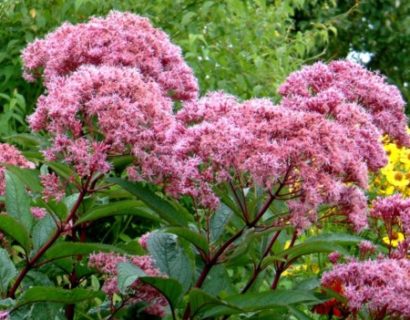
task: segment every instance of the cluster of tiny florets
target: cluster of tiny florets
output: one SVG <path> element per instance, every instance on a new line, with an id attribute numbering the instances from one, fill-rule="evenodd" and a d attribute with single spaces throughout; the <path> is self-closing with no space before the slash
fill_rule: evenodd
<path id="1" fill-rule="evenodd" d="M 23 52 L 24 67 L 26 79 L 32 80 L 39 75 L 41 69 L 43 69 L 44 80 L 48 87 L 54 82 L 56 77 L 63 77 L 69 75 L 83 65 L 126 67 L 130 67 L 139 72 L 144 78 L 146 82 L 154 82 L 158 83 L 165 95 L 170 94 L 176 99 L 187 100 L 196 98 L 198 91 L 197 81 L 192 71 L 183 59 L 180 48 L 171 43 L 167 34 L 160 30 L 153 27 L 148 19 L 129 13 L 113 12 L 104 18 L 93 17 L 89 22 L 75 25 L 66 23 L 53 32 L 47 35 L 45 39 L 33 41 Z"/>
<path id="2" fill-rule="evenodd" d="M 3 195 L 5 192 L 5 170 L 4 165 L 11 165 L 23 168 L 27 168 L 32 169 L 35 167 L 34 163 L 29 161 L 22 155 L 20 151 L 13 146 L 5 143 L 0 143 L 0 195 Z"/>
<path id="3" fill-rule="evenodd" d="M 133 180 L 145 180 L 163 186 L 168 193 L 175 197 L 190 195 L 200 206 L 216 209 L 220 203 L 214 192 L 215 185 L 226 182 L 240 182 L 246 186 L 259 185 L 268 192 L 282 184 L 288 192 L 289 216 L 289 221 L 299 229 L 304 229 L 316 220 L 316 210 L 323 202 L 334 206 L 357 231 L 367 226 L 367 204 L 363 189 L 367 188 L 368 170 L 374 171 L 385 165 L 386 157 L 379 141 L 382 133 L 388 134 L 402 144 L 409 144 L 405 123 L 404 103 L 397 89 L 387 84 L 383 78 L 351 62 L 338 61 L 328 64 L 318 63 L 290 75 L 280 89 L 283 99 L 277 107 L 267 99 L 254 99 L 242 102 L 223 92 L 210 93 L 200 99 L 196 99 L 198 90 L 195 78 L 183 59 L 179 48 L 171 43 L 165 33 L 152 27 L 148 20 L 128 13 L 113 12 L 105 18 L 93 18 L 88 23 L 76 25 L 65 24 L 42 40 L 37 40 L 23 52 L 26 74 L 31 77 L 43 67 L 43 76 L 48 92 L 40 98 L 35 112 L 30 118 L 30 125 L 35 130 L 45 130 L 52 135 L 52 146 L 44 152 L 49 160 L 63 159 L 74 167 L 79 175 L 83 177 L 110 171 L 109 156 L 130 154 L 134 157 L 133 165 L 128 168 L 128 177 Z M 184 101 L 181 110 L 174 115 L 172 102 L 176 99 Z"/>
<path id="4" fill-rule="evenodd" d="M 346 264 L 336 264 L 331 271 L 325 272 L 322 278 L 322 286 L 332 288 L 334 283 L 339 283 L 342 287 L 342 294 L 347 300 L 347 305 L 351 312 L 356 313 L 363 308 L 367 308 L 371 314 L 376 319 L 383 319 L 387 316 L 397 319 L 406 319 L 410 317 L 410 261 L 406 259 L 383 259 L 372 261 L 353 261 Z"/>
<path id="5" fill-rule="evenodd" d="M 83 177 L 108 172 L 111 168 L 108 157 L 116 155 L 132 154 L 135 158 L 135 163 L 140 167 L 149 167 L 152 160 L 151 154 L 165 153 L 160 150 L 168 132 L 175 126 L 173 112 L 173 100 L 190 100 L 196 98 L 198 90 L 196 80 L 191 70 L 184 61 L 179 48 L 172 44 L 165 33 L 152 27 L 147 19 L 128 13 L 113 12 L 105 18 L 93 18 L 88 23 L 76 25 L 65 24 L 42 40 L 38 40 L 28 46 L 23 53 L 23 60 L 27 76 L 37 74 L 41 68 L 47 93 L 40 97 L 34 114 L 29 117 L 30 126 L 35 131 L 44 130 L 52 136 L 51 146 L 44 152 L 47 160 L 63 160 L 74 167 L 79 175 Z"/>
<path id="6" fill-rule="evenodd" d="M 99 253 L 90 255 L 89 260 L 89 266 L 96 269 L 107 276 L 106 277 L 102 289 L 108 296 L 113 297 L 114 294 L 120 294 L 117 279 L 118 273 L 117 268 L 119 263 L 123 263 L 128 262 L 140 268 L 148 276 L 158 277 L 159 276 L 163 276 L 156 267 L 153 260 L 150 256 L 139 256 L 129 257 L 123 256 L 113 253 Z M 140 302 L 144 302 L 149 305 L 143 310 L 152 315 L 163 317 L 165 314 L 165 310 L 168 304 L 166 300 L 156 289 L 149 285 L 144 284 L 137 279 L 130 287 L 131 292 L 127 292 L 126 304 L 134 304 Z"/>
<path id="7" fill-rule="evenodd" d="M 394 230 L 395 227 L 401 231 L 408 237 L 410 237 L 410 199 L 403 199 L 400 194 L 395 195 L 384 198 L 377 198 L 372 204 L 372 208 L 370 212 L 370 216 L 377 219 L 381 219 L 384 223 L 388 230 Z"/>

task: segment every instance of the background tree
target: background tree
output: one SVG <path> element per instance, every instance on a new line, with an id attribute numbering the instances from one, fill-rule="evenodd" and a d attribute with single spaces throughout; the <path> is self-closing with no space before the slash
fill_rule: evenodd
<path id="1" fill-rule="evenodd" d="M 329 60 L 346 57 L 350 54 L 371 70 L 376 70 L 387 76 L 390 82 L 398 86 L 407 101 L 410 99 L 410 57 L 409 53 L 410 35 L 410 2 L 399 0 L 356 0 L 342 1 L 338 0 L 332 4 L 327 1 L 311 1 L 301 8 L 296 10 L 294 17 L 295 25 L 295 31 L 304 30 L 319 23 L 329 23 L 338 31 L 330 38 L 329 45 L 323 58 Z M 323 10 L 318 10 L 319 6 Z"/>

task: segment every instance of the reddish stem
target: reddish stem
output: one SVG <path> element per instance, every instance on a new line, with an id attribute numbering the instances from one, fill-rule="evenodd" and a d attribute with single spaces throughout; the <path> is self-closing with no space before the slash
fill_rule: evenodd
<path id="1" fill-rule="evenodd" d="M 28 260 L 24 268 L 22 269 L 13 285 L 10 289 L 7 296 L 14 299 L 16 291 L 27 274 L 34 266 L 38 260 L 42 257 L 47 250 L 51 247 L 64 231 L 64 226 L 68 224 L 75 215 L 80 206 L 80 205 L 84 198 L 87 192 L 90 181 L 90 179 L 88 179 L 81 191 L 78 198 L 65 221 L 63 222 L 61 226 L 57 228 L 56 232 L 53 235 L 38 251 L 32 258 Z"/>

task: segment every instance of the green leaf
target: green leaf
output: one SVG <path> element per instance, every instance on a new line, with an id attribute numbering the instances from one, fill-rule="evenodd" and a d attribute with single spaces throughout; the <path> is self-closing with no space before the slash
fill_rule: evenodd
<path id="1" fill-rule="evenodd" d="M 325 252 L 330 252 L 337 251 L 348 256 L 348 252 L 341 246 L 337 244 L 331 242 L 325 241 L 309 241 L 296 245 L 293 247 L 283 251 L 276 255 L 280 258 L 285 257 L 289 260 L 295 259 L 303 255 L 306 255 L 314 253 Z"/>
<path id="2" fill-rule="evenodd" d="M 0 230 L 15 240 L 23 247 L 26 252 L 29 252 L 31 245 L 29 235 L 25 227 L 18 221 L 14 218 L 8 215 L 0 215 Z"/>
<path id="3" fill-rule="evenodd" d="M 103 299 L 104 295 L 103 293 L 97 291 L 93 291 L 81 288 L 77 288 L 70 290 L 54 287 L 46 287 L 38 286 L 36 287 L 32 287 L 26 290 L 22 295 L 18 302 L 18 306 L 29 303 L 46 302 L 52 302 L 66 304 L 73 304 L 92 299 L 97 298 Z"/>
<path id="4" fill-rule="evenodd" d="M 41 248 L 41 246 L 45 244 L 48 239 L 55 233 L 57 227 L 56 226 L 55 222 L 51 216 L 52 215 L 48 214 L 44 218 L 40 220 L 34 225 L 32 233 L 33 245 L 34 252 Z"/>
<path id="5" fill-rule="evenodd" d="M 198 233 L 186 228 L 180 227 L 169 227 L 164 230 L 168 233 L 174 234 L 192 243 L 192 244 L 206 253 L 208 253 L 209 249 L 208 244 L 205 238 Z"/>
<path id="6" fill-rule="evenodd" d="M 25 227 L 27 231 L 30 231 L 33 223 L 33 217 L 30 211 L 30 198 L 27 193 L 23 184 L 12 172 L 6 171 L 5 178 L 6 176 L 6 188 L 5 197 L 6 207 L 7 213 L 21 223 Z"/>
<path id="7" fill-rule="evenodd" d="M 46 253 L 46 257 L 49 259 L 57 259 L 65 257 L 73 256 L 78 255 L 88 255 L 94 252 L 115 252 L 124 254 L 125 251 L 115 246 L 97 243 L 84 243 L 70 242 L 66 241 L 57 243 L 50 248 Z"/>
<path id="8" fill-rule="evenodd" d="M 324 233 L 317 236 L 311 237 L 305 240 L 304 242 L 321 241 L 325 241 L 338 244 L 345 245 L 355 244 L 363 240 L 364 239 L 360 237 L 355 235 L 342 233 Z"/>
<path id="9" fill-rule="evenodd" d="M 178 304 L 181 299 L 183 293 L 183 289 L 180 283 L 173 279 L 167 278 L 145 277 L 141 277 L 140 280 L 145 283 L 150 285 L 155 288 L 162 293 L 169 303 L 174 311 Z"/>
<path id="10" fill-rule="evenodd" d="M 197 288 L 193 288 L 190 292 L 189 297 L 190 306 L 191 310 L 191 315 L 195 316 L 196 315 L 206 312 L 214 314 L 214 313 L 219 315 L 237 313 L 242 311 L 241 309 L 226 302 L 207 293 L 202 290 Z"/>
<path id="11" fill-rule="evenodd" d="M 226 225 L 229 221 L 232 216 L 232 210 L 227 206 L 223 203 L 221 203 L 219 207 L 213 215 L 210 222 L 211 240 L 213 242 L 217 241 L 222 235 L 224 231 L 224 229 Z"/>
<path id="12" fill-rule="evenodd" d="M 114 202 L 94 208 L 83 216 L 77 221 L 77 225 L 85 222 L 92 221 L 112 216 L 125 215 L 136 216 L 156 221 L 160 221 L 157 217 L 151 213 L 150 209 L 147 208 L 145 204 L 140 201 L 130 200 L 120 201 Z"/>
<path id="13" fill-rule="evenodd" d="M 177 243 L 175 235 L 157 232 L 153 232 L 148 239 L 148 250 L 155 261 L 157 267 L 171 278 L 178 280 L 182 285 L 183 289 L 186 290 L 190 287 L 193 277 L 193 266 L 188 256 L 182 247 Z"/>
<path id="14" fill-rule="evenodd" d="M 122 263 L 118 263 L 117 267 L 118 279 L 117 278 L 118 283 L 118 287 L 121 293 L 126 293 L 128 287 L 134 283 L 137 279 L 145 275 L 144 271 L 142 270 L 137 266 L 128 262 L 120 262 Z"/>
<path id="15" fill-rule="evenodd" d="M 78 179 L 77 175 L 74 172 L 70 167 L 62 163 L 56 162 L 46 162 L 47 166 L 49 167 L 61 177 L 65 179 L 65 180 L 69 180 L 72 177 L 77 177 L 77 182 L 79 182 Z"/>
<path id="16" fill-rule="evenodd" d="M 0 293 L 6 293 L 7 291 L 8 286 L 11 280 L 17 275 L 17 271 L 13 263 L 9 257 L 8 252 L 4 249 L 0 248 Z"/>
<path id="17" fill-rule="evenodd" d="M 14 166 L 7 165 L 6 167 L 8 171 L 14 174 L 23 184 L 34 192 L 40 193 L 43 189 L 40 182 L 39 175 L 39 171 L 30 169 L 22 168 Z"/>
<path id="18" fill-rule="evenodd" d="M 141 183 L 132 183 L 119 178 L 110 178 L 107 180 L 119 185 L 126 190 L 140 199 L 163 219 L 169 223 L 175 225 L 186 226 L 189 222 L 193 221 L 192 216 L 185 210 L 180 207 L 178 211 L 169 201 L 162 198 L 157 195 L 146 186 Z"/>
<path id="19" fill-rule="evenodd" d="M 264 292 L 239 294 L 225 298 L 225 301 L 230 304 L 247 311 L 248 312 L 252 311 L 256 311 L 266 309 L 277 306 L 286 306 L 303 303 L 303 304 L 318 303 L 321 301 L 310 291 L 294 290 L 286 290 L 276 289 L 278 290 Z"/>

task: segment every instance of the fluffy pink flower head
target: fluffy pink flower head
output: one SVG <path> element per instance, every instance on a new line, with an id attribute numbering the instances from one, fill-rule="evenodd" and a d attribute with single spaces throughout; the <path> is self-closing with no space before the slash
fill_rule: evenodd
<path id="1" fill-rule="evenodd" d="M 40 180 L 43 187 L 43 199 L 46 201 L 50 201 L 48 200 L 54 199 L 59 202 L 60 201 L 64 198 L 65 194 L 65 192 L 61 182 L 59 178 L 55 173 L 50 173 L 52 174 L 48 174 L 42 175 L 40 176 Z"/>
<path id="2" fill-rule="evenodd" d="M 338 252 L 336 251 L 332 252 L 328 255 L 328 257 L 329 261 L 333 264 L 335 264 L 340 260 L 341 256 L 342 255 Z"/>
<path id="3" fill-rule="evenodd" d="M 174 120 L 171 100 L 167 97 L 162 95 L 161 90 L 155 82 L 146 82 L 136 69 L 127 67 L 96 66 L 82 66 L 66 78 L 57 80 L 49 85 L 48 94 L 40 97 L 36 111 L 29 119 L 32 130 L 45 130 L 51 134 L 53 139 L 51 148 L 46 151 L 46 157 L 52 161 L 61 154 L 65 161 L 75 166 L 77 172 L 83 177 L 95 172 L 106 173 L 111 167 L 106 159 L 108 155 L 132 153 L 143 163 L 155 148 L 159 147 L 167 132 L 173 126 Z"/>
<path id="4" fill-rule="evenodd" d="M 164 95 L 170 94 L 176 99 L 187 100 L 196 98 L 198 91 L 198 85 L 191 69 L 185 62 L 182 56 L 180 48 L 172 44 L 167 34 L 160 30 L 153 27 L 148 19 L 129 13 L 112 11 L 106 18 L 93 17 L 89 22 L 75 25 L 66 23 L 48 35 L 42 40 L 37 40 L 31 44 L 22 53 L 26 79 L 31 80 L 38 75 L 40 69 L 44 69 L 44 76 L 45 84 L 49 88 L 57 77 L 63 77 L 75 71 L 82 65 L 95 65 L 120 66 L 131 67 L 139 71 L 145 80 L 158 83 Z"/>
<path id="5" fill-rule="evenodd" d="M 147 249 L 148 245 L 148 240 L 151 234 L 152 233 L 148 232 L 144 234 L 140 237 L 138 241 L 141 246 L 143 249 Z"/>
<path id="6" fill-rule="evenodd" d="M 376 250 L 376 249 L 375 245 L 371 242 L 367 240 L 366 240 L 359 242 L 359 251 L 361 256 L 364 257 L 370 254 L 373 254 Z"/>
<path id="7" fill-rule="evenodd" d="M 254 99 L 241 103 L 231 96 L 220 92 L 214 92 L 197 101 L 186 103 L 176 118 L 185 126 L 171 132 L 167 137 L 168 141 L 172 146 L 167 157 L 163 163 L 155 168 L 157 173 L 151 176 L 167 176 L 167 191 L 175 196 L 186 194 L 198 199 L 204 206 L 214 208 L 218 205 L 218 201 L 211 188 L 220 182 L 233 181 L 240 175 L 243 179 L 242 183 L 247 186 L 259 185 L 266 190 L 270 190 L 281 183 L 291 190 L 282 200 L 291 200 L 290 205 L 294 224 L 303 229 L 316 219 L 315 209 L 322 203 L 329 203 L 340 206 L 349 222 L 351 222 L 358 231 L 367 225 L 366 199 L 360 188 L 367 187 L 367 159 L 362 154 L 360 144 L 349 132 L 350 127 L 330 120 L 317 113 L 291 110 L 282 106 L 274 106 L 268 99 Z M 282 193 L 276 197 L 281 198 Z"/>
<path id="8" fill-rule="evenodd" d="M 410 238 L 410 199 L 404 199 L 400 197 L 402 196 L 398 194 L 384 198 L 378 198 L 372 202 L 372 209 L 370 212 L 370 216 L 374 218 L 381 219 L 385 224 L 387 229 L 391 231 L 394 226 L 402 229 L 406 236 Z"/>
<path id="9" fill-rule="evenodd" d="M 327 65 L 319 62 L 291 74 L 280 88 L 279 92 L 284 97 L 282 105 L 295 109 L 316 112 L 332 117 L 337 121 L 347 122 L 351 116 L 363 118 L 367 115 L 381 132 L 388 135 L 402 145 L 410 145 L 410 139 L 406 132 L 407 126 L 407 119 L 404 113 L 405 103 L 398 89 L 394 86 L 387 84 L 384 77 L 366 70 L 358 64 L 347 61 L 334 61 Z M 360 126 L 361 131 L 374 130 L 362 124 Z"/>
<path id="10" fill-rule="evenodd" d="M 338 264 L 334 265 L 332 270 L 324 273 L 321 281 L 324 287 L 332 288 L 334 283 L 341 283 L 342 287 L 342 295 L 347 298 L 347 304 L 349 308 L 353 313 L 357 313 L 361 308 L 367 308 L 372 316 L 376 319 L 383 319 L 387 316 L 396 319 L 406 319 L 410 318 L 410 261 L 406 259 L 394 260 L 396 259 L 383 259 L 375 261 L 352 262 L 345 264 Z"/>
<path id="11" fill-rule="evenodd" d="M 3 195 L 5 192 L 5 171 L 4 164 L 16 166 L 23 168 L 28 168 L 32 169 L 36 166 L 32 162 L 28 161 L 21 153 L 18 149 L 11 145 L 3 143 L 0 143 L 0 195 Z"/>
<path id="12" fill-rule="evenodd" d="M 33 207 L 31 208 L 31 212 L 33 216 L 33 217 L 39 220 L 44 218 L 47 214 L 47 211 L 43 208 L 37 207 Z"/>
<path id="13" fill-rule="evenodd" d="M 112 297 L 115 294 L 120 294 L 117 283 L 117 265 L 122 262 L 128 262 L 133 264 L 140 268 L 146 275 L 155 277 L 162 276 L 159 270 L 155 267 L 153 259 L 149 256 L 141 256 L 127 257 L 112 253 L 99 253 L 90 255 L 89 262 L 89 266 L 98 270 L 106 275 L 106 278 L 102 290 L 108 295 Z M 131 291 L 127 300 L 127 304 L 134 304 L 140 302 L 148 303 L 148 305 L 144 310 L 148 313 L 155 316 L 164 317 L 165 315 L 165 309 L 168 305 L 167 301 L 156 289 L 151 286 L 142 283 L 138 280 L 133 284 L 131 286 Z"/>

